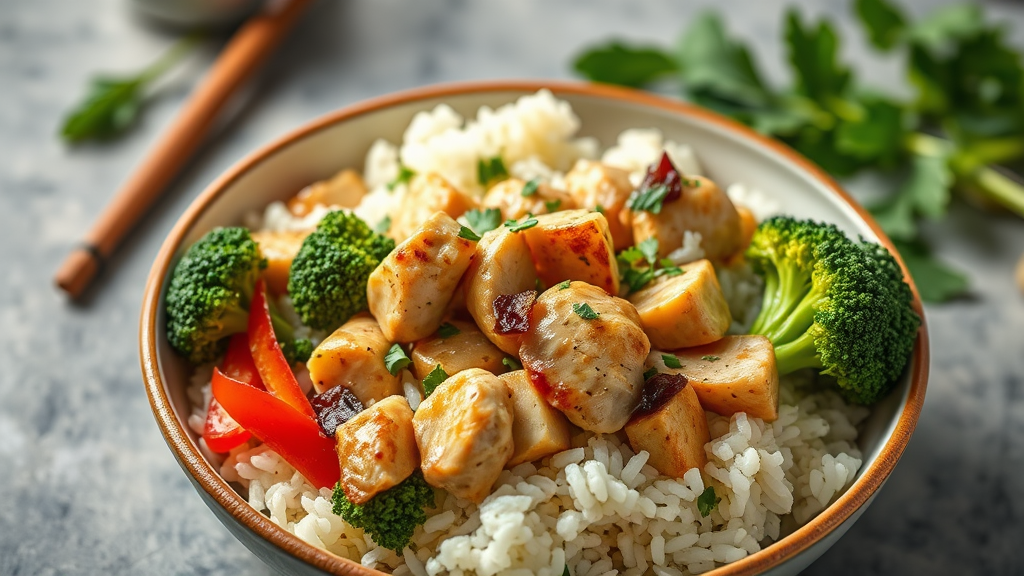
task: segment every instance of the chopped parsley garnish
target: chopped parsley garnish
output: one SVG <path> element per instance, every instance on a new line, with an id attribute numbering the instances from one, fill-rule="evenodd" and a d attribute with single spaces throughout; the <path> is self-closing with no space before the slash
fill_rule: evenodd
<path id="1" fill-rule="evenodd" d="M 440 337 L 444 339 L 448 338 L 455 335 L 462 333 L 458 328 L 450 323 L 445 322 L 439 328 L 437 332 Z"/>
<path id="2" fill-rule="evenodd" d="M 488 208 L 484 210 L 474 209 L 470 210 L 464 214 L 465 219 L 473 231 L 479 235 L 482 235 L 487 232 L 496 229 L 501 223 L 501 214 L 499 209 L 493 208 Z"/>
<path id="3" fill-rule="evenodd" d="M 408 184 L 417 173 L 404 165 L 399 165 L 399 172 L 395 179 L 388 183 L 386 188 L 390 191 L 393 191 L 399 184 Z"/>
<path id="4" fill-rule="evenodd" d="M 594 211 L 598 212 L 599 213 L 604 214 L 604 208 L 602 205 L 598 204 L 597 204 Z"/>
<path id="5" fill-rule="evenodd" d="M 373 227 L 373 231 L 379 234 L 383 234 L 389 231 L 392 224 L 392 220 L 390 216 L 386 216 L 381 220 Z"/>
<path id="6" fill-rule="evenodd" d="M 594 310 L 588 303 L 574 303 L 572 307 L 574 313 L 587 320 L 597 319 L 600 314 Z"/>
<path id="7" fill-rule="evenodd" d="M 703 355 L 701 359 L 705 361 L 712 362 L 718 361 L 720 358 L 719 356 L 711 355 Z"/>
<path id="8" fill-rule="evenodd" d="M 656 375 L 658 371 L 656 367 L 651 367 L 651 368 L 647 370 L 643 373 L 643 377 L 645 381 Z"/>
<path id="9" fill-rule="evenodd" d="M 572 576 L 569 570 L 568 565 L 564 565 L 562 576 Z"/>
<path id="10" fill-rule="evenodd" d="M 511 371 L 519 370 L 523 368 L 522 364 L 515 359 L 508 356 L 502 359 L 502 364 L 504 365 Z"/>
<path id="11" fill-rule="evenodd" d="M 669 192 L 669 187 L 663 184 L 658 184 L 642 190 L 634 191 L 629 198 L 626 205 L 633 211 L 646 211 L 655 214 L 659 214 L 662 208 L 663 203 Z"/>
<path id="12" fill-rule="evenodd" d="M 489 159 L 479 159 L 477 165 L 478 177 L 478 181 L 481 185 L 486 186 L 494 182 L 503 180 L 508 177 L 508 172 L 500 156 L 496 156 Z"/>
<path id="13" fill-rule="evenodd" d="M 461 238 L 469 240 L 474 242 L 478 242 L 482 237 L 476 233 L 470 228 L 466 226 L 461 226 L 458 236 Z"/>
<path id="14" fill-rule="evenodd" d="M 635 246 L 642 254 L 649 264 L 653 265 L 657 257 L 659 249 L 659 243 L 658 239 L 652 236 L 642 241 Z"/>
<path id="15" fill-rule="evenodd" d="M 556 285 L 559 290 L 564 290 L 569 288 L 571 284 L 571 280 L 566 280 L 561 282 Z"/>
<path id="16" fill-rule="evenodd" d="M 642 241 L 636 245 L 626 249 L 619 253 L 617 257 L 620 264 L 620 278 L 629 288 L 630 293 L 638 291 L 643 288 L 655 278 L 662 276 L 675 276 L 683 273 L 682 269 L 674 265 L 667 258 L 658 260 L 659 244 L 657 238 L 652 237 Z"/>
<path id="17" fill-rule="evenodd" d="M 398 343 L 394 343 L 384 358 L 385 366 L 392 375 L 397 375 L 399 371 L 409 365 L 411 361 L 406 354 L 403 348 Z"/>
<path id="18" fill-rule="evenodd" d="M 438 363 L 422 381 L 425 397 L 429 397 L 433 393 L 437 386 L 446 380 L 449 376 L 439 363 Z"/>
<path id="19" fill-rule="evenodd" d="M 668 354 L 662 354 L 662 359 L 667 368 L 678 369 L 682 367 L 682 365 L 678 357 L 674 355 Z"/>
<path id="20" fill-rule="evenodd" d="M 527 215 L 527 218 L 520 222 L 510 219 L 503 224 L 512 232 L 519 232 L 536 226 L 538 223 L 537 219 L 531 215 Z"/>
<path id="21" fill-rule="evenodd" d="M 698 509 L 702 517 L 706 517 L 712 513 L 715 509 L 721 500 L 721 498 L 717 497 L 713 486 L 709 486 L 698 496 L 697 501 Z"/>
<path id="22" fill-rule="evenodd" d="M 556 212 L 560 207 L 562 203 L 562 199 L 556 199 L 549 201 L 545 201 L 545 206 L 546 210 L 550 213 Z"/>
<path id="23" fill-rule="evenodd" d="M 523 187 L 521 193 L 521 197 L 527 197 L 532 196 L 536 194 L 538 190 L 540 182 L 540 178 L 536 178 L 527 182 Z"/>

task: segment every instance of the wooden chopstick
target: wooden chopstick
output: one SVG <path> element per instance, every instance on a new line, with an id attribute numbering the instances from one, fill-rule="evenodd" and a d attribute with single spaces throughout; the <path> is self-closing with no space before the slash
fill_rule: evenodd
<path id="1" fill-rule="evenodd" d="M 55 283 L 73 298 L 79 297 L 124 237 L 142 217 L 196 150 L 220 111 L 240 85 L 259 67 L 284 37 L 312 0 L 288 0 L 284 2 L 271 0 L 259 13 L 251 17 L 233 36 L 204 78 L 183 106 L 175 120 L 161 136 L 141 163 L 122 186 L 76 249 L 69 254 L 55 275 Z"/>

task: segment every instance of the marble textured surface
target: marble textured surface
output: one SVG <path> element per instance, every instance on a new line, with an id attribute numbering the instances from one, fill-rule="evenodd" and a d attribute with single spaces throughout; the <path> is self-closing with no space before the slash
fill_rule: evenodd
<path id="1" fill-rule="evenodd" d="M 134 233 L 85 300 L 72 305 L 50 286 L 52 273 L 162 127 L 166 125 L 218 47 L 212 41 L 161 89 L 138 130 L 116 143 L 68 149 L 54 135 L 59 120 L 95 70 L 132 71 L 153 59 L 173 36 L 142 25 L 127 12 L 124 0 L 0 0 L 0 479 L 0 574 L 266 574 L 268 570 L 224 530 L 202 503 L 165 446 L 150 415 L 137 363 L 137 316 L 143 284 L 158 246 L 178 215 L 209 181 L 251 149 L 318 115 L 366 97 L 437 81 L 509 77 L 567 78 L 569 57 L 582 45 L 614 35 L 637 40 L 672 42 L 689 16 L 707 5 L 723 10 L 733 31 L 749 39 L 772 77 L 782 76 L 779 28 L 784 1 L 617 1 L 322 0 L 276 55 L 254 90 Z M 971 298 L 927 309 L 933 347 L 932 375 L 923 416 L 903 460 L 862 520 L 807 574 L 1024 574 L 1024 298 L 1013 283 L 1012 267 L 1024 247 L 1024 222 L 985 214 L 957 205 L 953 219 L 928 229 L 942 255 L 970 272 L 975 284 Z M 808 13 L 831 15 L 851 40 L 844 53 L 880 87 L 898 80 L 895 70 L 874 58 L 855 31 L 846 0 L 800 1 Z M 1012 22 L 1018 42 L 1024 35 L 1024 4 L 990 4 L 990 16 Z M 925 0 L 904 0 L 918 13 L 937 3 Z"/>

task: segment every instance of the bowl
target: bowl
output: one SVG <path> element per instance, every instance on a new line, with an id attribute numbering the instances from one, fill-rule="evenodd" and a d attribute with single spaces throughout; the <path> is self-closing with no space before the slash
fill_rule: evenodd
<path id="1" fill-rule="evenodd" d="M 141 315 L 140 351 L 143 376 L 153 412 L 167 443 L 201 497 L 230 532 L 268 565 L 289 574 L 380 574 L 303 542 L 254 509 L 225 482 L 199 452 L 196 435 L 187 427 L 189 367 L 172 351 L 165 337 L 162 300 L 173 265 L 184 249 L 214 226 L 240 224 L 243 213 L 286 198 L 304 186 L 350 166 L 361 167 L 369 145 L 379 136 L 397 142 L 415 113 L 445 103 L 470 118 L 481 105 L 495 107 L 545 87 L 570 104 L 582 121 L 581 134 L 597 138 L 604 147 L 613 143 L 617 134 L 628 127 L 659 127 L 668 139 L 691 144 L 701 159 L 709 176 L 723 184 L 739 181 L 754 184 L 779 200 L 785 213 L 833 222 L 846 231 L 894 248 L 871 217 L 822 170 L 792 150 L 737 123 L 697 107 L 637 91 L 593 84 L 521 81 L 498 81 L 441 85 L 417 89 L 366 101 L 324 116 L 249 155 L 209 186 L 177 222 L 158 254 L 147 283 Z M 922 324 L 910 366 L 894 391 L 874 408 L 858 439 L 865 461 L 854 483 L 839 499 L 806 524 L 761 551 L 708 573 L 718 576 L 759 574 L 786 575 L 800 572 L 839 539 L 861 515 L 894 468 L 908 442 L 919 417 L 926 388 L 929 349 L 926 328 Z M 917 291 L 913 286 L 915 309 L 923 313 Z"/>

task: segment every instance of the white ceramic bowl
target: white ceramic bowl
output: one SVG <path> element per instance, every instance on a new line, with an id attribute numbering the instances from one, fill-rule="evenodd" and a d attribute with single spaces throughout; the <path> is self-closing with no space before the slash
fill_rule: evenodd
<path id="1" fill-rule="evenodd" d="M 162 299 L 172 265 L 183 249 L 216 225 L 239 225 L 243 213 L 286 198 L 304 186 L 346 167 L 361 168 L 369 146 L 379 136 L 397 142 L 415 113 L 445 103 L 470 118 L 481 105 L 496 107 L 544 87 L 570 103 L 582 121 L 582 135 L 596 137 L 604 147 L 613 143 L 616 135 L 626 128 L 658 127 L 670 140 L 692 144 L 710 177 L 723 185 L 739 181 L 754 185 L 779 200 L 785 213 L 832 222 L 848 232 L 892 246 L 866 212 L 853 202 L 825 173 L 792 150 L 718 115 L 678 102 L 634 91 L 590 84 L 539 82 L 487 82 L 429 87 L 374 99 L 324 116 L 248 156 L 212 184 L 183 215 L 166 240 L 151 271 L 142 308 L 140 346 L 144 378 L 154 413 L 166 440 L 198 492 L 220 520 L 247 547 L 273 567 L 290 574 L 377 574 L 357 564 L 307 545 L 249 506 L 217 473 L 198 451 L 195 435 L 186 424 L 189 408 L 185 393 L 190 369 L 170 348 L 165 338 Z M 709 573 L 717 576 L 757 574 L 788 575 L 798 573 L 831 546 L 853 524 L 892 471 L 909 440 L 921 410 L 927 380 L 928 345 L 926 328 L 922 326 L 909 370 L 894 392 L 874 407 L 859 436 L 865 463 L 851 488 L 817 517 L 764 550 Z M 922 312 L 915 287 L 915 307 Z"/>

